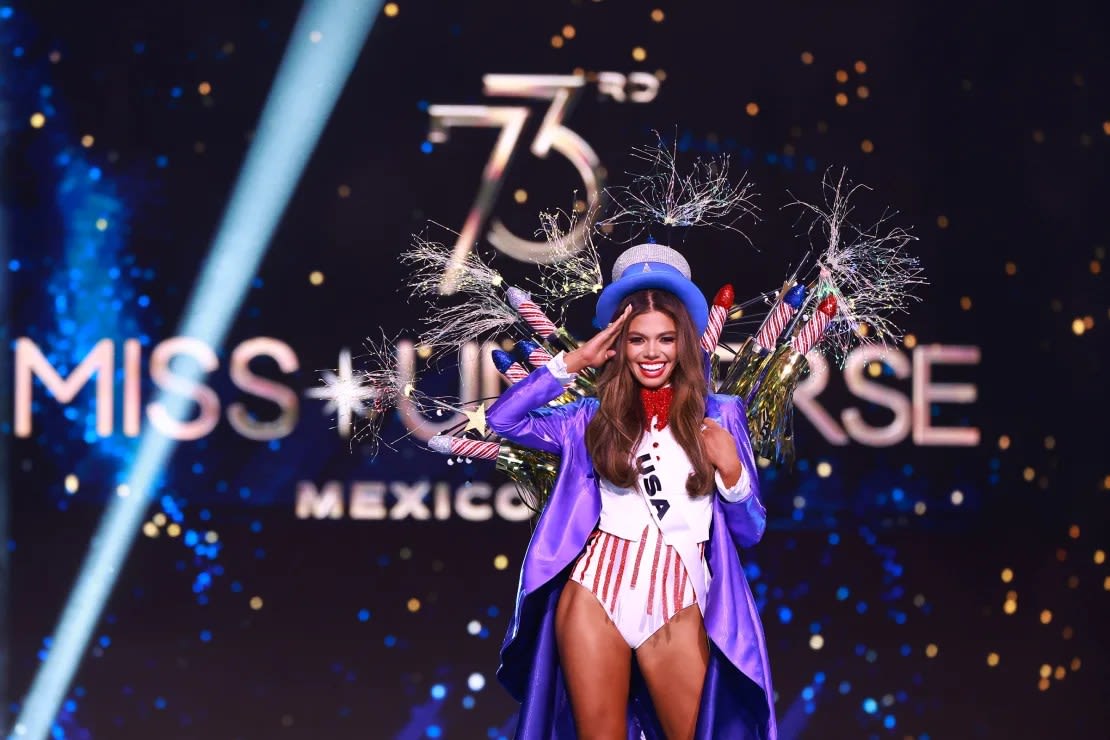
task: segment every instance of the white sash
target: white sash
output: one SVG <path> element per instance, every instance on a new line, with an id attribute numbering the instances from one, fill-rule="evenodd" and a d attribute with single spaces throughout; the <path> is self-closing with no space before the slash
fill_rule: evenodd
<path id="1" fill-rule="evenodd" d="M 641 472 L 639 490 L 644 499 L 652 519 L 658 527 L 663 536 L 665 543 L 674 547 L 682 561 L 692 584 L 700 611 L 704 614 L 705 597 L 707 589 L 708 573 L 702 562 L 702 556 L 692 528 L 684 513 L 686 507 L 679 505 L 669 499 L 671 492 L 661 485 L 653 485 L 651 481 L 652 475 Z M 677 488 L 675 495 L 687 496 L 683 479 L 683 485 Z M 666 507 L 658 505 L 666 500 Z M 660 509 L 664 511 L 663 517 L 659 515 Z M 656 489 L 649 493 L 649 488 Z"/>

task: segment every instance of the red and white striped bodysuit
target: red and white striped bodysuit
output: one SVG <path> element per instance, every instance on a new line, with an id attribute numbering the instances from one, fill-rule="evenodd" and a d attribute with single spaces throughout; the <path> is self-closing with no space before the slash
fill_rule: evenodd
<path id="1" fill-rule="evenodd" d="M 665 544 L 657 526 L 644 525 L 641 537 L 634 542 L 600 530 L 595 531 L 572 571 L 571 579 L 593 592 L 630 647 L 637 648 L 682 609 L 697 603 L 689 574 L 675 548 Z M 706 572 L 703 543 L 699 543 L 699 550 L 704 556 L 699 571 Z"/>
<path id="2" fill-rule="evenodd" d="M 712 518 L 712 493 L 691 498 L 684 487 L 692 470 L 687 455 L 667 427 L 656 429 L 654 425 L 643 435 L 637 454 L 638 477 L 637 488 L 621 489 L 603 478 L 600 482 L 602 509 L 599 525 L 572 570 L 569 578 L 593 592 L 630 647 L 636 649 L 683 608 L 700 603 L 708 589 L 709 573 L 704 551 Z M 743 475 L 734 487 L 726 489 L 717 475 L 717 488 L 726 499 L 739 500 L 748 491 Z"/>

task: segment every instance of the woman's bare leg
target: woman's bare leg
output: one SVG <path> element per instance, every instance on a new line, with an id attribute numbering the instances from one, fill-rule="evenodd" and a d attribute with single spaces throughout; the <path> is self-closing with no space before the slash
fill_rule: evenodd
<path id="1" fill-rule="evenodd" d="M 579 740 L 627 740 L 627 709 L 631 664 L 631 651 L 594 594 L 574 581 L 567 581 L 559 600 L 556 616 L 556 635 L 561 664 L 566 680 Z"/>
<path id="2" fill-rule="evenodd" d="M 694 737 L 702 690 L 708 665 L 709 647 L 700 611 L 695 604 L 681 610 L 637 649 L 636 656 L 658 717 L 668 740 L 688 740 Z"/>

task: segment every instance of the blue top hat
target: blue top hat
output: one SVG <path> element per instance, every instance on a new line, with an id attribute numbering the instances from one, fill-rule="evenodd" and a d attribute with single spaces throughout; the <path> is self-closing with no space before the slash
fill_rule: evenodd
<path id="1" fill-rule="evenodd" d="M 601 292 L 597 304 L 594 322 L 596 328 L 604 328 L 611 320 L 622 299 L 635 292 L 648 289 L 658 289 L 674 294 L 685 306 L 699 335 L 703 333 L 708 323 L 708 303 L 700 290 L 691 280 L 691 272 L 687 260 L 676 250 L 660 244 L 648 243 L 629 248 L 618 257 L 613 267 L 612 282 Z"/>

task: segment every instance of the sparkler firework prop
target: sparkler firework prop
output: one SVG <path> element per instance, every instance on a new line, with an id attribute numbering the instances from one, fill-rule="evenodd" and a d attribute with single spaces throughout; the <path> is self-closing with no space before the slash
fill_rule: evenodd
<path id="1" fill-rule="evenodd" d="M 732 285 L 726 284 L 719 289 L 709 309 L 709 315 L 708 324 L 701 338 L 701 345 L 703 350 L 709 353 L 713 353 L 718 343 L 729 311 L 733 305 L 735 293 Z"/>
<path id="2" fill-rule="evenodd" d="M 535 368 L 542 367 L 552 360 L 552 356 L 547 350 L 536 343 L 529 340 L 522 340 L 516 344 L 517 351 Z"/>
<path id="3" fill-rule="evenodd" d="M 554 339 L 557 332 L 557 327 L 547 316 L 544 312 L 533 300 L 531 295 L 517 287 L 510 287 L 505 292 L 510 304 L 525 321 L 535 335 L 542 341 L 546 342 Z"/>
<path id="4" fill-rule="evenodd" d="M 420 339 L 425 346 L 432 348 L 434 356 L 441 356 L 459 348 L 478 337 L 492 335 L 507 330 L 519 321 L 519 314 L 504 299 L 504 282 L 500 274 L 482 261 L 475 252 L 471 252 L 461 261 L 455 262 L 452 249 L 442 244 L 414 236 L 413 246 L 399 257 L 401 262 L 415 267 L 410 281 L 412 295 L 437 299 L 443 274 L 448 270 L 452 271 L 457 291 L 464 298 L 461 302 L 446 306 L 431 302 L 431 310 L 424 320 L 426 328 Z"/>
<path id="5" fill-rule="evenodd" d="M 554 483 L 558 468 L 558 458 L 554 455 L 517 446 L 503 439 L 499 442 L 476 440 L 451 435 L 438 435 L 429 440 L 428 447 L 436 452 L 461 459 L 482 459 L 496 462 L 496 469 L 506 473 L 521 489 L 523 503 L 534 511 L 541 511 L 549 491 Z"/>
<path id="6" fill-rule="evenodd" d="M 729 313 L 733 306 L 735 295 L 732 285 L 726 284 L 719 289 L 709 310 L 708 322 L 701 338 L 701 347 L 708 355 L 708 370 L 711 387 L 715 387 L 719 376 L 719 359 L 716 353 L 716 349 Z"/>
<path id="7" fill-rule="evenodd" d="M 594 235 L 591 229 L 582 230 L 578 229 L 579 212 L 573 209 L 569 215 L 562 212 L 540 214 L 541 228 L 537 235 L 543 235 L 553 259 L 537 266 L 539 277 L 531 282 L 536 287 L 536 296 L 540 303 L 553 307 L 559 307 L 560 320 L 567 305 L 577 299 L 597 295 L 604 286 L 599 252 L 594 241 Z M 589 222 L 594 220 L 595 212 L 589 215 Z M 569 222 L 565 229 L 562 225 L 564 218 Z"/>
<path id="8" fill-rule="evenodd" d="M 788 462 L 793 460 L 793 391 L 810 369 L 804 355 L 820 350 L 840 365 L 855 344 L 878 342 L 886 344 L 902 336 L 890 316 L 905 311 L 908 303 L 919 299 L 910 292 L 913 286 L 925 283 L 918 261 L 905 253 L 905 246 L 914 239 L 905 229 L 885 227 L 889 214 L 865 229 L 848 222 L 851 196 L 863 186 L 847 186 L 843 171 L 835 183 L 827 173 L 822 184 L 825 197 L 825 208 L 795 200 L 794 204 L 816 214 L 809 233 L 822 232 L 827 242 L 808 271 L 815 276 L 807 283 L 785 287 L 756 336 L 742 346 L 721 390 L 738 395 L 747 400 L 749 425 L 754 449 L 763 457 Z"/>
<path id="9" fill-rule="evenodd" d="M 770 311 L 754 337 L 748 337 L 738 351 L 720 388 L 721 392 L 740 396 L 749 407 L 755 392 L 759 387 L 758 382 L 765 372 L 768 359 L 776 346 L 778 339 L 792 318 L 796 315 L 806 296 L 806 286 L 787 283 L 778 293 Z"/>
<path id="10" fill-rule="evenodd" d="M 677 141 L 668 148 L 657 133 L 658 143 L 655 147 L 633 148 L 633 157 L 649 164 L 646 172 L 635 176 L 630 186 L 612 187 L 607 190 L 616 207 L 612 215 L 599 221 L 599 227 L 629 226 L 632 232 L 628 242 L 641 239 L 644 231 L 654 224 L 670 227 L 706 226 L 717 229 L 732 231 L 747 238 L 737 224 L 746 216 L 755 217 L 757 209 L 753 203 L 753 186 L 742 178 L 736 184 L 730 180 L 728 156 L 696 160 L 689 174 L 680 174 L 675 157 Z"/>
<path id="11" fill-rule="evenodd" d="M 787 290 L 783 296 L 775 304 L 757 333 L 755 340 L 760 347 L 767 349 L 775 347 L 779 336 L 796 313 L 806 297 L 806 286 L 795 284 Z"/>
<path id="12" fill-rule="evenodd" d="M 506 351 L 495 349 L 491 352 L 494 365 L 510 384 L 514 384 L 522 380 L 527 377 L 528 371 L 519 363 L 514 360 Z"/>
<path id="13" fill-rule="evenodd" d="M 596 395 L 596 386 L 585 373 L 578 373 L 572 382 L 566 386 L 567 390 L 549 404 L 553 406 L 561 405 L 579 398 L 588 397 Z M 516 352 L 521 356 L 534 368 L 538 369 L 543 367 L 552 360 L 552 356 L 541 346 L 531 340 L 522 340 L 516 344 Z"/>
<path id="14" fill-rule="evenodd" d="M 835 295 L 829 294 L 824 297 L 818 305 L 813 315 L 808 321 L 801 325 L 799 333 L 791 338 L 790 345 L 798 354 L 804 355 L 814 348 L 823 336 L 832 319 L 837 313 L 837 301 Z"/>
<path id="15" fill-rule="evenodd" d="M 829 172 L 823 178 L 824 207 L 796 200 L 791 205 L 802 208 L 814 215 L 809 234 L 819 233 L 827 243 L 817 258 L 814 267 L 822 282 L 821 301 L 827 293 L 835 297 L 835 310 L 817 344 L 840 365 L 854 345 L 872 343 L 891 344 L 900 340 L 903 332 L 894 320 L 895 315 L 906 313 L 910 303 L 921 299 L 912 293 L 914 287 L 926 283 L 919 261 L 906 252 L 906 246 L 917 239 L 903 228 L 888 225 L 894 214 L 887 211 L 872 225 L 860 227 L 847 220 L 854 207 L 850 203 L 853 195 L 867 187 L 847 184 L 844 170 L 834 182 Z"/>

